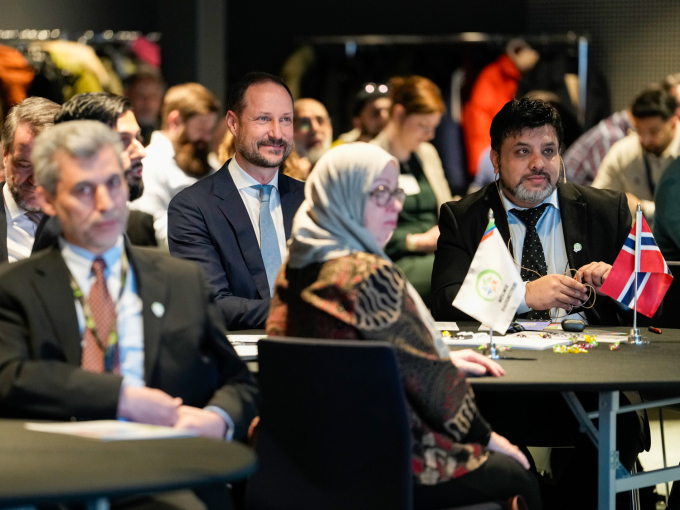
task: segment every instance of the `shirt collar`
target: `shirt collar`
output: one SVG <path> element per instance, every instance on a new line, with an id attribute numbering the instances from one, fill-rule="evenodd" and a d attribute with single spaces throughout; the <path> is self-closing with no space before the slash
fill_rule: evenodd
<path id="1" fill-rule="evenodd" d="M 17 204 L 12 194 L 9 189 L 7 182 L 6 181 L 3 187 L 3 195 L 5 202 L 6 208 L 9 213 L 10 217 L 13 221 L 20 217 L 25 215 L 28 212 Z"/>
<path id="2" fill-rule="evenodd" d="M 243 189 L 252 188 L 250 187 L 262 184 L 256 180 L 241 168 L 237 162 L 235 157 L 232 157 L 228 167 L 230 173 L 236 187 L 239 191 Z M 268 184 L 273 186 L 278 192 L 278 183 L 279 171 L 277 171 L 272 179 Z"/>
<path id="3" fill-rule="evenodd" d="M 175 150 L 173 145 L 170 139 L 168 138 L 160 131 L 154 131 L 151 136 L 149 146 L 152 150 L 156 149 L 165 154 L 170 154 L 173 158 L 175 155 Z"/>
<path id="4" fill-rule="evenodd" d="M 118 272 L 120 267 L 119 263 L 124 249 L 124 237 L 121 235 L 114 246 L 100 255 L 96 255 L 83 248 L 68 242 L 62 237 L 59 238 L 59 242 L 61 254 L 77 281 L 90 278 L 92 264 L 97 257 L 101 256 L 105 261 L 107 274 L 114 272 Z"/>
<path id="5" fill-rule="evenodd" d="M 533 207 L 543 204 L 549 204 L 559 210 L 559 202 L 557 196 L 557 187 L 554 191 L 539 204 Z M 508 213 L 513 209 L 528 209 L 526 208 L 520 207 L 512 203 L 505 195 L 505 191 L 501 191 L 502 202 L 505 209 L 506 213 Z"/>

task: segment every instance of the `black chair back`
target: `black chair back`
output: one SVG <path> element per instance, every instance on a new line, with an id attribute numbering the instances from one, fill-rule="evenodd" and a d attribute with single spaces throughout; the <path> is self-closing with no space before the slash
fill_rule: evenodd
<path id="1" fill-rule="evenodd" d="M 393 348 L 387 342 L 310 340 L 271 337 L 258 342 L 259 380 L 262 397 L 261 421 L 258 429 L 257 450 L 260 468 L 251 480 L 248 490 L 248 508 L 252 510 L 381 510 L 408 510 L 412 508 L 412 490 L 410 429 L 402 385 Z"/>

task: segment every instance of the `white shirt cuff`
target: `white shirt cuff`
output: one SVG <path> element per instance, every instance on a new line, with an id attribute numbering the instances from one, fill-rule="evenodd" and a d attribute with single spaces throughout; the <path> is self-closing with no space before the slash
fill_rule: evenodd
<path id="1" fill-rule="evenodd" d="M 225 441 L 231 441 L 233 437 L 235 428 L 234 423 L 230 416 L 222 409 L 217 406 L 207 406 L 203 410 L 213 412 L 219 415 L 225 422 L 227 427 L 225 435 Z"/>
<path id="2" fill-rule="evenodd" d="M 526 303 L 526 288 L 527 282 L 522 282 L 522 286 L 524 290 L 524 292 L 522 292 L 522 299 L 516 313 L 519 315 L 519 314 L 523 314 L 531 310 Z"/>

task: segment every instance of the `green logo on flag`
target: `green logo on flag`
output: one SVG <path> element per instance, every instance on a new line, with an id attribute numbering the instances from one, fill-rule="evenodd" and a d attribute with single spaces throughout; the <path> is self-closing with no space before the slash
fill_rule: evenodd
<path id="1" fill-rule="evenodd" d="M 501 290 L 503 282 L 501 276 L 496 271 L 490 270 L 484 270 L 479 275 L 476 282 L 476 291 L 481 298 L 487 301 L 494 301 L 498 296 Z"/>

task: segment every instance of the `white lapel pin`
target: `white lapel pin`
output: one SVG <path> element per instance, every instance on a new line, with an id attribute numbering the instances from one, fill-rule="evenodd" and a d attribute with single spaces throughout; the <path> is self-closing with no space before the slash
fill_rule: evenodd
<path id="1" fill-rule="evenodd" d="M 579 243 L 575 243 L 573 247 L 574 252 L 580 252 L 582 249 L 582 245 Z"/>
<path id="2" fill-rule="evenodd" d="M 153 313 L 157 318 L 161 318 L 164 314 L 165 312 L 165 308 L 163 304 L 159 302 L 155 302 L 151 304 L 151 309 Z"/>

